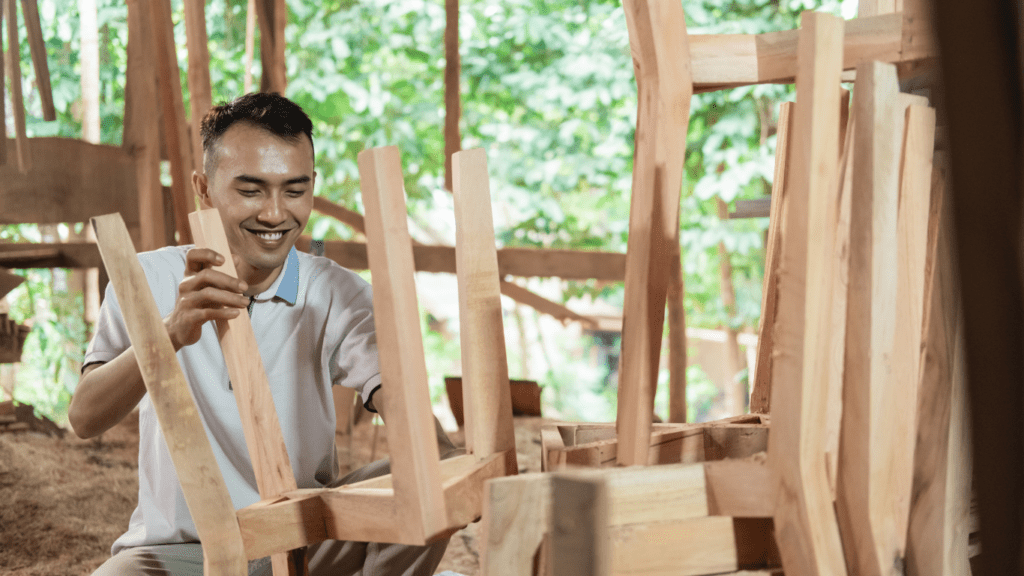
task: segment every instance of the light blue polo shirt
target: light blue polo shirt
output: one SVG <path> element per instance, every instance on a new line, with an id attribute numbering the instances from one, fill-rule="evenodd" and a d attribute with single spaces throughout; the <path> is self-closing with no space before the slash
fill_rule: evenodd
<path id="1" fill-rule="evenodd" d="M 331 385 L 341 385 L 356 389 L 365 403 L 380 383 L 371 286 L 356 274 L 323 257 L 290 250 L 284 270 L 267 290 L 255 297 L 250 315 L 298 488 L 318 488 L 330 483 L 339 475 L 334 441 L 336 421 Z M 260 500 L 239 415 L 213 322 L 204 325 L 200 340 L 177 354 L 236 510 Z M 140 404 L 139 495 L 127 532 L 114 542 L 112 555 L 125 547 L 199 541 L 188 510 L 154 409 L 147 393 Z M 191 246 L 165 248 L 138 255 L 162 318 L 172 311 L 185 268 L 185 254 Z M 131 346 L 113 290 L 108 286 L 94 337 L 87 350 L 84 363 L 109 362 Z"/>

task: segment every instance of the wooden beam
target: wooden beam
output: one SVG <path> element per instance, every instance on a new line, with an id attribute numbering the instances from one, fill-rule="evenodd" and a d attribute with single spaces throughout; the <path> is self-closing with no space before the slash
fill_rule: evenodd
<path id="1" fill-rule="evenodd" d="M 8 50 L 6 55 L 9 63 L 11 83 L 10 96 L 14 119 L 15 131 L 15 154 L 19 172 L 26 175 L 32 166 L 32 158 L 29 148 L 26 130 L 26 119 L 22 83 L 20 45 L 18 34 L 17 15 L 17 0 L 3 0 L 6 14 Z"/>
<path id="2" fill-rule="evenodd" d="M 773 336 L 777 308 L 778 266 L 781 259 L 783 209 L 785 204 L 785 188 L 787 181 L 788 158 L 791 145 L 792 111 L 793 104 L 789 102 L 780 103 L 774 171 L 771 199 L 772 199 L 765 253 L 764 281 L 762 293 L 761 314 L 758 331 L 757 357 L 754 382 L 751 393 L 750 404 L 750 412 L 766 414 L 770 412 Z"/>
<path id="3" fill-rule="evenodd" d="M 25 269 L 26 268 L 68 268 L 73 269 L 102 267 L 103 263 L 98 250 L 95 245 L 80 243 L 52 244 L 24 243 L 0 243 L 0 267 Z"/>
<path id="4" fill-rule="evenodd" d="M 4 145 L 0 147 L 0 166 L 6 165 L 7 159 L 7 141 L 6 118 L 6 98 L 1 95 L 6 92 L 6 77 L 10 74 L 6 70 L 7 66 L 6 61 L 7 58 L 5 52 L 2 42 L 0 42 L 0 118 L 4 118 L 2 129 L 0 132 Z M 0 5 L 0 29 L 2 29 L 4 14 L 6 11 L 5 5 Z"/>
<path id="5" fill-rule="evenodd" d="M 654 398 L 658 369 L 671 257 L 679 240 L 679 207 L 692 86 L 685 16 L 680 3 L 669 0 L 631 0 L 624 3 L 638 90 L 638 115 L 626 264 L 624 313 L 618 396 L 617 428 L 621 444 L 617 459 L 622 466 L 645 463 L 649 449 Z"/>
<path id="6" fill-rule="evenodd" d="M 36 87 L 39 92 L 44 120 L 49 121 L 56 121 L 56 113 L 53 101 L 52 91 L 44 39 L 42 34 L 40 17 L 38 11 L 37 0 L 21 0 L 22 12 L 25 23 L 36 80 Z"/>
<path id="7" fill-rule="evenodd" d="M 407 213 L 399 153 L 396 146 L 364 150 L 358 157 L 362 195 L 367 214 L 366 224 L 375 306 L 375 322 L 379 348 L 382 383 L 386 390 L 384 412 L 390 417 L 388 423 L 396 503 L 403 519 L 400 531 L 404 538 L 423 541 L 447 528 L 445 504 L 438 465 L 439 457 L 430 405 L 418 307 L 416 303 L 412 245 L 407 226 Z"/>
<path id="8" fill-rule="evenodd" d="M 550 315 L 564 324 L 575 321 L 580 323 L 585 329 L 597 329 L 597 322 L 589 317 L 578 314 L 562 304 L 549 300 L 511 281 L 501 280 L 500 285 L 501 294 L 507 296 L 517 302 L 531 307 L 541 313 Z"/>
<path id="9" fill-rule="evenodd" d="M 257 20 L 260 32 L 261 57 L 262 65 L 261 92 L 274 92 L 284 95 L 287 85 L 287 76 L 285 56 L 285 28 L 287 21 L 287 8 L 285 0 L 256 0 Z"/>
<path id="10" fill-rule="evenodd" d="M 802 136 L 794 141 L 786 188 L 785 228 L 779 268 L 777 317 L 773 339 L 774 350 L 771 405 L 773 426 L 769 441 L 769 464 L 779 485 L 774 520 L 785 571 L 792 576 L 846 574 L 825 466 L 824 420 L 827 396 L 824 385 L 827 369 L 831 291 L 829 283 L 818 280 L 831 277 L 833 231 L 828 217 L 836 211 L 840 84 L 843 55 L 843 20 L 830 15 L 807 12 L 802 13 L 798 50 L 797 97 L 793 112 L 793 132 Z"/>
<path id="11" fill-rule="evenodd" d="M 453 188 L 456 224 L 456 247 L 460 332 L 462 355 L 463 392 L 467 450 L 481 458 L 499 452 L 506 452 L 512 458 L 506 463 L 508 475 L 517 473 L 514 431 L 501 305 L 498 267 L 486 155 L 482 148 L 457 152 L 452 156 Z"/>
<path id="12" fill-rule="evenodd" d="M 187 42 L 188 62 L 187 78 L 190 96 L 191 120 L 190 124 L 191 134 L 192 166 L 199 171 L 203 171 L 203 149 L 200 129 L 202 120 L 206 113 L 212 106 L 212 93 L 210 77 L 210 60 L 206 27 L 205 4 L 202 0 L 184 0 L 184 13 Z"/>
<path id="13" fill-rule="evenodd" d="M 708 513 L 713 516 L 725 516 L 749 518 L 771 518 L 774 512 L 775 496 L 770 468 L 761 459 L 726 459 L 724 460 L 704 463 L 705 484 L 707 489 Z"/>
<path id="14" fill-rule="evenodd" d="M 322 197 L 314 196 L 313 208 L 318 211 L 334 218 L 349 226 L 356 232 L 365 235 L 365 220 L 362 214 L 334 203 Z"/>
<path id="15" fill-rule="evenodd" d="M 176 47 L 173 32 L 172 14 L 170 0 L 158 0 L 150 3 L 149 11 L 156 66 L 159 76 L 159 98 L 168 158 L 170 163 L 171 185 L 176 229 L 179 245 L 192 244 L 192 238 L 188 223 L 188 213 L 195 211 L 195 203 L 191 183 L 193 160 L 187 120 L 185 116 Z"/>
<path id="16" fill-rule="evenodd" d="M 100 95 L 101 91 L 99 37 L 97 6 L 95 0 L 78 0 L 80 26 L 80 43 L 79 56 L 81 99 L 79 103 L 82 126 L 82 140 L 97 144 L 101 142 L 101 128 Z"/>
<path id="17" fill-rule="evenodd" d="M 445 187 L 449 190 L 453 190 L 453 175 L 452 156 L 461 149 L 461 139 L 459 122 L 461 117 L 460 72 L 461 67 L 459 49 L 459 0 L 445 0 L 446 23 L 444 36 L 445 56 L 445 70 L 444 75 L 445 97 L 444 148 L 445 170 Z"/>
<path id="18" fill-rule="evenodd" d="M 671 264 L 669 288 L 667 293 L 669 334 L 668 348 L 669 364 L 669 409 L 668 422 L 685 423 L 687 419 L 687 343 L 685 313 L 685 289 L 680 242 L 675 242 Z"/>
<path id="19" fill-rule="evenodd" d="M 604 480 L 599 477 L 593 478 L 556 475 L 551 479 L 552 505 L 550 520 L 551 542 L 550 567 L 551 573 L 561 576 L 609 576 L 612 572 L 611 560 L 613 543 L 609 541 L 609 501 Z"/>
<path id="20" fill-rule="evenodd" d="M 243 92 L 247 94 L 252 91 L 252 69 L 254 49 L 254 43 L 256 20 L 256 7 L 255 0 L 248 0 L 247 6 L 246 29 L 244 55 L 243 63 L 244 69 Z"/>
<path id="21" fill-rule="evenodd" d="M 487 483 L 480 531 L 480 567 L 482 576 L 533 576 L 537 551 L 551 522 L 551 475 L 534 473 L 495 479 Z"/>
<path id="22" fill-rule="evenodd" d="M 168 448 L 187 504 L 203 546 L 205 574 L 231 576 L 245 573 L 247 568 L 245 551 L 232 503 L 193 399 L 158 311 L 145 275 L 132 247 L 132 242 L 120 217 L 115 214 L 93 218 L 92 224 L 121 308 L 130 340 Z"/>

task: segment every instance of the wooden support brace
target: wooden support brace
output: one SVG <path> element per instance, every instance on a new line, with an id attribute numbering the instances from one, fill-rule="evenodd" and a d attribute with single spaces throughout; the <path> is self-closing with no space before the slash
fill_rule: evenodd
<path id="1" fill-rule="evenodd" d="M 364 150 L 358 157 L 362 193 L 365 207 L 369 258 L 373 283 L 376 333 L 378 339 L 382 382 L 386 392 L 384 412 L 388 417 L 392 464 L 395 478 L 395 500 L 405 519 L 400 528 L 404 538 L 423 541 L 447 529 L 445 505 L 438 462 L 440 457 L 435 439 L 434 426 L 430 405 L 418 307 L 416 303 L 412 246 L 408 231 L 404 188 L 398 148 L 394 146 Z"/>
<path id="2" fill-rule="evenodd" d="M 52 91 L 44 39 L 42 34 L 40 18 L 37 4 L 37 0 L 21 0 L 22 12 L 25 23 L 36 80 L 36 86 L 39 93 L 42 106 L 43 118 L 47 121 L 56 121 L 56 113 L 53 101 Z"/>
<path id="3" fill-rule="evenodd" d="M 126 228 L 117 214 L 92 218 L 98 244 L 123 313 L 125 323 L 148 393 L 167 443 L 185 499 L 203 545 L 205 575 L 238 576 L 247 573 L 246 556 L 234 509 L 195 404 L 158 311 L 145 275 L 138 261 Z"/>
<path id="4" fill-rule="evenodd" d="M 672 0 L 629 0 L 624 5 L 638 87 L 638 116 L 626 267 L 625 296 L 617 423 L 621 445 L 618 455 L 619 463 L 625 465 L 644 464 L 649 446 L 670 265 L 679 231 L 679 206 L 692 85 L 685 19 L 681 4 Z"/>
<path id="5" fill-rule="evenodd" d="M 498 267 L 486 155 L 482 148 L 454 153 L 452 157 L 454 203 L 456 220 L 456 249 L 462 358 L 464 411 L 467 450 L 481 458 L 501 451 L 512 457 L 507 464 L 507 474 L 517 473 L 514 431 L 501 305 Z"/>
<path id="6" fill-rule="evenodd" d="M 6 19 L 8 48 L 7 59 L 10 65 L 10 77 L 11 81 L 10 96 L 14 116 L 16 152 L 16 159 L 19 171 L 24 174 L 31 170 L 32 163 L 26 130 L 26 119 L 22 85 L 20 46 L 17 21 L 17 0 L 3 0 Z"/>
<path id="7" fill-rule="evenodd" d="M 792 159 L 787 177 L 783 243 L 779 270 L 778 309 L 773 337 L 774 355 L 772 367 L 772 429 L 769 439 L 769 463 L 779 487 L 774 520 L 785 571 L 792 576 L 846 574 L 826 471 L 824 424 L 827 401 L 825 381 L 828 363 L 831 286 L 819 279 L 831 277 L 833 230 L 830 220 L 837 207 L 837 166 L 839 153 L 840 83 L 843 55 L 843 20 L 826 14 L 804 12 L 801 18 L 797 71 L 797 99 L 794 108 Z"/>

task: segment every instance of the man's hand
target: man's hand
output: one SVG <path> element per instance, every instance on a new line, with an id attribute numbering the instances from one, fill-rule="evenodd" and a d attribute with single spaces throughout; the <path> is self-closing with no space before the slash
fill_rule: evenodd
<path id="1" fill-rule="evenodd" d="M 163 321 L 176 351 L 199 341 L 203 324 L 211 320 L 225 320 L 237 317 L 250 301 L 242 294 L 248 287 L 245 282 L 213 269 L 213 266 L 224 264 L 224 257 L 211 249 L 193 248 L 187 252 L 185 276 L 179 285 L 177 298 L 174 309 Z"/>

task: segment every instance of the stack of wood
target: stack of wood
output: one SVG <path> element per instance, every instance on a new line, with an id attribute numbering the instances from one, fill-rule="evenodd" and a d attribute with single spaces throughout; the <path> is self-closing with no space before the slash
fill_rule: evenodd
<path id="1" fill-rule="evenodd" d="M 639 575 L 780 574 L 801 575 L 968 574 L 970 476 L 962 337 L 943 152 L 935 150 L 935 113 L 925 97 L 899 93 L 896 65 L 880 62 L 854 33 L 863 27 L 826 14 L 804 13 L 791 58 L 798 96 L 782 109 L 766 273 L 766 306 L 757 387 L 752 405 L 766 413 L 701 424 L 652 424 L 651 417 L 668 277 L 665 246 L 676 239 L 671 228 L 680 185 L 673 170 L 684 138 L 671 138 L 667 129 L 686 130 L 680 112 L 693 90 L 682 11 L 675 0 L 634 0 L 626 2 L 640 101 L 627 274 L 618 422 L 613 425 L 561 425 L 543 430 L 544 466 L 555 473 L 491 480 L 484 514 L 482 562 L 484 574 Z M 840 86 L 849 68 L 856 68 L 852 99 Z M 920 32 L 923 23 L 904 14 L 904 25 Z M 781 45 L 764 55 L 780 62 Z M 928 55 L 920 45 L 901 54 Z"/>

